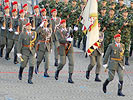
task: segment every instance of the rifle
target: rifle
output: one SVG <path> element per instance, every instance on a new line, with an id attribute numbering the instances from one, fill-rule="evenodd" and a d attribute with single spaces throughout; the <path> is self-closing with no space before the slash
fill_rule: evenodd
<path id="1" fill-rule="evenodd" d="M 23 9 L 23 7 L 22 0 L 20 0 L 21 4 L 21 9 Z"/>

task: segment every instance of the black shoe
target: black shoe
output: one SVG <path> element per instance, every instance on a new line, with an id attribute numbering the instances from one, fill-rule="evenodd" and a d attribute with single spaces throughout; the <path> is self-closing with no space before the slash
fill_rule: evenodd
<path id="1" fill-rule="evenodd" d="M 11 59 L 8 57 L 4 59 L 9 60 Z"/>
<path id="2" fill-rule="evenodd" d="M 46 69 L 44 73 L 44 77 L 50 77 L 47 72 L 49 70 Z"/>
<path id="3" fill-rule="evenodd" d="M 35 68 L 31 67 L 29 69 L 28 82 L 29 84 L 33 84 L 32 80 L 33 74 L 33 69 Z"/>
<path id="4" fill-rule="evenodd" d="M 6 53 L 5 59 L 8 60 L 10 60 L 9 55 L 9 53 Z"/>
<path id="5" fill-rule="evenodd" d="M 59 71 L 58 69 L 55 73 L 55 79 L 58 80 L 59 72 Z"/>
<path id="6" fill-rule="evenodd" d="M 101 82 L 101 80 L 99 78 L 99 74 L 96 74 L 95 82 L 96 81 L 97 82 Z"/>
<path id="7" fill-rule="evenodd" d="M 109 82 L 108 79 L 104 82 L 103 87 L 103 92 L 106 93 L 107 91 L 106 86 L 107 86 Z"/>
<path id="8" fill-rule="evenodd" d="M 118 88 L 118 96 L 125 96 L 122 92 L 123 85 L 123 81 L 119 81 Z"/>
<path id="9" fill-rule="evenodd" d="M 14 58 L 14 64 L 18 64 L 19 62 L 17 60 L 17 55 L 15 55 Z"/>
<path id="10" fill-rule="evenodd" d="M 125 57 L 125 65 L 128 65 L 129 67 L 129 57 Z"/>
<path id="11" fill-rule="evenodd" d="M 19 80 L 22 80 L 22 75 L 24 68 L 20 67 L 19 72 L 19 77 L 18 75 Z"/>
<path id="12" fill-rule="evenodd" d="M 86 79 L 89 79 L 90 75 L 90 71 L 86 71 Z"/>
<path id="13" fill-rule="evenodd" d="M 72 79 L 72 73 L 69 73 L 68 83 L 74 83 Z"/>
<path id="14" fill-rule="evenodd" d="M 58 60 L 56 58 L 54 66 L 58 66 Z"/>

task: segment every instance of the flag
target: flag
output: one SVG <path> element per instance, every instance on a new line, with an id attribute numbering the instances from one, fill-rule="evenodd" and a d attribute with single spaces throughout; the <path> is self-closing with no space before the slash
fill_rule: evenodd
<path id="1" fill-rule="evenodd" d="M 88 0 L 87 4 L 84 10 L 82 15 L 82 19 L 81 23 L 84 25 L 82 29 L 84 33 L 86 29 L 87 33 L 87 39 L 86 46 L 86 50 L 89 55 L 97 48 L 99 47 L 100 43 L 98 42 L 99 38 L 99 34 L 98 23 L 98 6 L 97 2 L 98 4 L 97 0 Z"/>

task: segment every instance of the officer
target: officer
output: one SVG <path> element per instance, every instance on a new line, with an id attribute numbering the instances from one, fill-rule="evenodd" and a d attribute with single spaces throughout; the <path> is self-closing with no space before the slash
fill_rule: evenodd
<path id="1" fill-rule="evenodd" d="M 57 34 L 60 45 L 59 47 L 60 61 L 59 66 L 58 66 L 56 71 L 55 74 L 55 79 L 58 80 L 59 73 L 62 69 L 66 63 L 66 56 L 68 57 L 69 63 L 69 74 L 68 83 L 74 83 L 72 79 L 73 69 L 74 71 L 74 66 L 73 51 L 73 47 L 71 41 L 72 43 L 73 38 L 71 37 L 71 33 L 69 29 L 70 28 L 66 28 L 66 20 L 64 19 L 60 22 L 61 26 L 61 27 L 57 29 Z"/>
<path id="2" fill-rule="evenodd" d="M 41 62 L 45 54 L 45 65 L 44 70 L 45 68 L 44 77 L 49 77 L 48 73 L 47 72 L 49 68 L 49 55 L 52 49 L 52 43 L 53 43 L 52 39 L 51 35 L 52 37 L 52 29 L 50 28 L 48 28 L 48 20 L 46 19 L 44 19 L 39 27 L 38 27 L 36 31 L 38 34 L 38 41 L 36 49 L 37 51 L 37 66 L 35 71 L 36 75 L 38 73 L 38 69 Z"/>
<path id="3" fill-rule="evenodd" d="M 111 43 L 108 48 L 105 54 L 103 62 L 103 67 L 106 69 L 108 69 L 108 77 L 104 83 L 103 86 L 103 92 L 106 93 L 107 91 L 107 89 L 106 88 L 110 81 L 112 81 L 114 79 L 115 73 L 116 71 L 118 74 L 119 79 L 118 88 L 118 96 L 125 96 L 122 92 L 123 85 L 123 81 L 124 67 L 124 53 L 125 47 L 124 49 L 124 44 L 120 43 L 121 39 L 121 35 L 120 34 L 116 34 L 114 37 L 115 43 Z M 109 58 L 110 56 L 110 59 L 108 65 L 107 64 Z"/>
<path id="4" fill-rule="evenodd" d="M 17 56 L 21 59 L 21 63 L 19 71 L 19 80 L 22 80 L 22 74 L 24 69 L 27 65 L 28 61 L 29 63 L 29 67 L 28 82 L 29 84 L 33 84 L 32 80 L 34 67 L 35 66 L 35 62 L 36 52 L 35 47 L 36 43 L 37 33 L 33 31 L 31 31 L 32 28 L 31 23 L 28 23 L 24 26 L 26 26 L 25 29 L 26 27 L 25 31 L 21 33 L 18 41 L 17 52 L 18 50 Z"/>

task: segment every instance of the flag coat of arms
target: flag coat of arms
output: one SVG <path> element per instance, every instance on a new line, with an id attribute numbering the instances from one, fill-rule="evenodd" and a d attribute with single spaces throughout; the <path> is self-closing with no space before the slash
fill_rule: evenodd
<path id="1" fill-rule="evenodd" d="M 100 43 L 98 42 L 99 38 L 99 34 L 98 23 L 98 6 L 97 2 L 98 4 L 97 0 L 88 0 L 87 4 L 83 12 L 82 17 L 82 21 L 81 21 L 83 25 L 84 25 L 82 29 L 84 31 L 82 32 L 87 32 L 87 39 L 86 46 L 86 50 L 89 55 L 97 48 L 99 47 Z"/>

